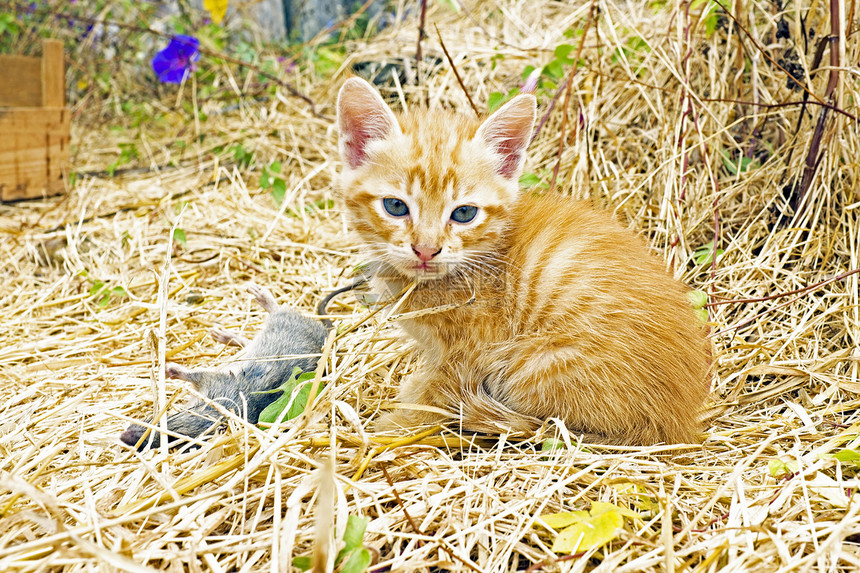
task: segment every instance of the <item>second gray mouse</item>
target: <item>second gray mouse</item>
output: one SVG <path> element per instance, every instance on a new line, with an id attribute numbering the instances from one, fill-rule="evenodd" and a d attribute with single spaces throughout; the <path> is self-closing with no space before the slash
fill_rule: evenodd
<path id="1" fill-rule="evenodd" d="M 215 328 L 210 333 L 216 341 L 244 347 L 246 351 L 241 360 L 221 369 L 189 369 L 173 363 L 166 363 L 166 377 L 190 381 L 200 394 L 240 416 L 255 424 L 264 408 L 281 396 L 279 392 L 267 392 L 278 388 L 289 378 L 296 367 L 305 372 L 315 370 L 331 323 L 324 324 L 317 320 L 303 316 L 294 310 L 279 305 L 270 291 L 259 285 L 250 285 L 249 291 L 263 308 L 270 313 L 261 331 L 252 341 L 232 332 Z M 214 408 L 196 397 L 184 411 L 168 416 L 167 423 L 171 445 L 184 441 L 179 436 L 197 438 L 222 421 L 222 415 Z M 153 430 L 147 439 L 140 441 L 148 429 L 141 424 L 131 424 L 119 438 L 125 443 L 134 446 L 140 442 L 139 450 L 160 443 L 159 432 Z M 346 289 L 342 289 L 328 296 L 319 306 L 323 309 L 332 297 Z"/>

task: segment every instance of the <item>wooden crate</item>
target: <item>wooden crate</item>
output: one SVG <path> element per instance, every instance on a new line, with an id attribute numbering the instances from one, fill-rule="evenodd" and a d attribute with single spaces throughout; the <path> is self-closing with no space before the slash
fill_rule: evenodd
<path id="1" fill-rule="evenodd" d="M 65 192 L 64 178 L 68 169 L 70 133 L 70 114 L 65 105 L 65 72 L 62 41 L 43 40 L 43 54 L 42 58 L 7 55 L 0 55 L 0 200 L 5 201 L 38 197 Z"/>

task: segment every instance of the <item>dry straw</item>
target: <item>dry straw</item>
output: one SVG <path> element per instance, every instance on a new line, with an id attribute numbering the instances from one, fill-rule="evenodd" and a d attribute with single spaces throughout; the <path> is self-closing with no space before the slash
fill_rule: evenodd
<path id="1" fill-rule="evenodd" d="M 167 358 L 194 367 L 231 361 L 232 351 L 206 337 L 214 324 L 253 334 L 264 318 L 244 289 L 251 280 L 267 286 L 285 303 L 310 313 L 324 291 L 347 284 L 359 259 L 335 209 L 315 211 L 303 208 L 318 199 L 331 199 L 339 161 L 331 118 L 333 96 L 349 64 L 404 57 L 410 70 L 418 32 L 416 16 L 347 47 L 348 61 L 332 80 L 297 79 L 323 117 L 313 116 L 303 101 L 287 97 L 210 116 L 198 126 L 162 125 L 138 140 L 150 172 L 83 179 L 67 197 L 0 206 L 2 337 L 0 352 L 0 571 L 287 571 L 293 557 L 312 554 L 315 514 L 330 511 L 336 544 L 350 514 L 369 518 L 365 542 L 377 557 L 374 571 L 583 571 L 846 571 L 860 568 L 860 509 L 855 466 L 827 456 L 860 443 L 858 274 L 780 299 L 710 306 L 719 357 L 704 444 L 679 448 L 586 448 L 551 421 L 538 438 L 523 442 L 455 433 L 389 437 L 373 434 L 372 423 L 416 361 L 383 312 L 375 315 L 346 295 L 334 307 L 339 331 L 328 340 L 318 377 L 320 392 L 311 412 L 284 428 L 258 429 L 232 417 L 225 432 L 188 451 L 135 453 L 118 442 L 121 429 L 191 391 L 159 374 Z M 563 120 L 563 93 L 532 146 L 527 169 L 549 182 L 561 148 L 558 188 L 609 207 L 643 234 L 681 279 L 711 294 L 711 300 L 752 299 L 799 289 L 860 267 L 860 137 L 856 62 L 860 59 L 853 2 L 836 4 L 838 65 L 825 53 L 813 69 L 816 46 L 832 30 L 830 5 L 735 2 L 735 18 L 702 19 L 703 3 L 587 3 L 499 0 L 471 3 L 457 14 L 443 3 L 430 2 L 425 26 L 436 25 L 472 99 L 483 108 L 491 92 L 515 88 L 525 65 L 545 65 L 561 42 L 578 47 L 583 35 L 563 36 L 566 29 L 582 30 L 593 13 Z M 592 501 L 609 501 L 642 512 L 612 543 L 571 559 L 551 553 L 552 534 L 534 523 L 540 514 L 589 507 Z M 435 36 L 426 35 L 420 84 L 396 81 L 384 89 L 393 101 L 454 107 L 472 113 Z M 285 164 L 286 200 L 279 208 L 253 178 L 211 150 L 238 142 L 255 151 L 261 165 L 277 158 Z M 80 125 L 75 130 L 76 170 L 103 169 L 116 152 L 117 136 Z M 334 504 L 319 500 L 317 470 L 328 456 L 334 460 Z M 808 95 L 787 87 L 786 55 L 797 51 Z M 94 279 L 128 291 L 101 308 L 89 290 Z M 208 135 L 179 154 L 171 142 L 196 128 Z M 723 252 L 714 265 L 693 255 L 714 239 Z M 185 229 L 188 244 L 172 252 L 170 228 Z M 561 438 L 569 448 L 540 452 L 545 437 Z M 811 158 L 802 204 L 792 205 Z M 832 107 L 816 134 L 824 103 Z M 546 112 L 553 92 L 541 97 Z M 172 159 L 182 167 L 161 170 Z"/>

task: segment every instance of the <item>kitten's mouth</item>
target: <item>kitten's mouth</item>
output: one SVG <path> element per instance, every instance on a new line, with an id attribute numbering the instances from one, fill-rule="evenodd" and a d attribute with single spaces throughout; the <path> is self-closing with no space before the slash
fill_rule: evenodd
<path id="1" fill-rule="evenodd" d="M 447 269 L 441 264 L 430 262 L 416 262 L 407 266 L 410 275 L 417 280 L 430 280 L 440 278 L 447 274 Z"/>

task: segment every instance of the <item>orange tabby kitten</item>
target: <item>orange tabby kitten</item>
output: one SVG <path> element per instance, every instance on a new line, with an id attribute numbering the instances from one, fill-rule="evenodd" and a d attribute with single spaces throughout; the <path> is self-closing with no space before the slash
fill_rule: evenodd
<path id="1" fill-rule="evenodd" d="M 583 203 L 560 196 L 541 197 L 520 190 L 518 183 L 536 116 L 536 99 L 531 95 L 518 95 L 481 123 L 442 111 L 422 111 L 396 116 L 370 84 L 353 77 L 342 86 L 337 104 L 341 154 L 344 162 L 341 185 L 347 223 L 381 267 L 373 282 L 379 292 L 395 295 L 415 283 L 400 309 L 402 326 L 418 345 L 423 363 L 402 385 L 398 400 L 404 404 L 381 422 L 384 429 L 445 421 L 440 409 L 460 416 L 462 427 L 476 431 L 534 431 L 548 418 L 559 418 L 573 431 L 603 442 L 630 444 L 673 443 L 696 440 L 699 411 L 708 392 L 710 353 L 703 326 L 693 313 L 682 285 L 671 278 L 638 237 L 606 215 Z"/>

